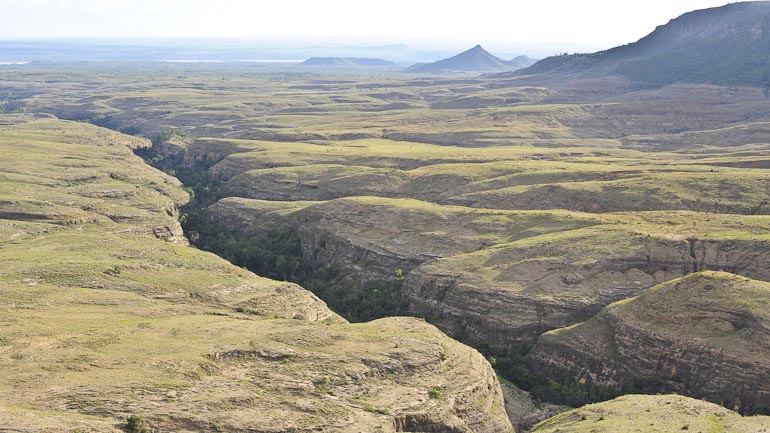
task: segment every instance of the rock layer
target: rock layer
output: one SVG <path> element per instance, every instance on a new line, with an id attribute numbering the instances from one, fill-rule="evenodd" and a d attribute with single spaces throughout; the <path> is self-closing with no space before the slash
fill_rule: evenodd
<path id="1" fill-rule="evenodd" d="M 532 344 L 540 333 L 586 320 L 610 303 L 635 296 L 654 285 L 695 272 L 706 270 L 724 271 L 770 282 L 769 244 L 765 238 L 764 217 L 757 220 L 760 233 L 746 227 L 735 226 L 727 219 L 708 217 L 699 230 L 668 225 L 663 214 L 640 214 L 643 222 L 634 219 L 640 216 L 619 216 L 619 224 L 605 224 L 540 236 L 497 245 L 481 250 L 426 262 L 408 275 L 402 289 L 413 312 L 431 318 L 445 331 L 477 342 L 500 343 L 518 346 Z M 745 233 L 732 232 L 734 226 Z M 689 232 L 694 237 L 682 239 Z"/>
<path id="2" fill-rule="evenodd" d="M 715 402 L 744 413 L 770 413 L 770 303 L 770 284 L 719 272 L 702 272 L 656 286 L 638 297 L 610 305 L 597 315 L 584 323 L 543 334 L 528 357 L 531 364 L 544 376 L 557 369 L 567 370 L 578 382 L 622 388 L 635 388 L 650 392 L 676 392 Z"/>

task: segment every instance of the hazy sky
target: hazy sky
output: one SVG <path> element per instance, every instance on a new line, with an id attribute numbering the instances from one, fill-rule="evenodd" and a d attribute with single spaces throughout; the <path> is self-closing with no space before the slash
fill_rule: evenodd
<path id="1" fill-rule="evenodd" d="M 432 40 L 569 43 L 578 46 L 605 48 L 637 40 L 668 20 L 690 10 L 723 5 L 728 0 L 657 0 L 635 1 L 605 0 L 471 0 L 463 1 L 441 0 L 200 0 L 0 0 L 0 40 L 17 39 L 45 39 L 55 37 L 119 38 L 154 37 L 239 38 L 273 36 L 313 36 L 355 38 L 364 36 L 380 42 L 407 42 L 417 40 Z"/>

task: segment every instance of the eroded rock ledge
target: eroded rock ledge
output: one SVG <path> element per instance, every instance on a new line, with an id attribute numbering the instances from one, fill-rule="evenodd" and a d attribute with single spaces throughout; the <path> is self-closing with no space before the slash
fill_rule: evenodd
<path id="1" fill-rule="evenodd" d="M 529 356 L 529 363 L 544 376 L 560 369 L 566 370 L 579 382 L 652 392 L 675 392 L 711 401 L 744 413 L 770 413 L 770 284 L 719 272 L 702 272 L 656 286 L 638 297 L 613 304 L 586 322 L 541 335 Z"/>

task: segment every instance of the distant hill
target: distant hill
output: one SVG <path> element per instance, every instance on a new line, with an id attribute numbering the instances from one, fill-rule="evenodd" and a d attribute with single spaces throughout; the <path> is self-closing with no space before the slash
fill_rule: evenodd
<path id="1" fill-rule="evenodd" d="M 536 63 L 539 60 L 521 55 L 523 56 L 518 56 L 513 59 L 507 62 L 510 69 L 519 69 L 528 67 Z"/>
<path id="2" fill-rule="evenodd" d="M 436 73 L 456 71 L 481 72 L 486 72 L 509 71 L 528 66 L 534 63 L 535 61 L 524 56 L 517 57 L 511 61 L 506 61 L 491 54 L 479 45 L 475 47 L 449 58 L 430 63 L 414 65 L 407 69 L 408 72 L 427 73 Z"/>
<path id="3" fill-rule="evenodd" d="M 383 59 L 375 58 L 334 57 L 312 57 L 299 64 L 302 66 L 315 66 L 338 67 L 370 67 L 391 68 L 398 67 L 395 63 Z"/>
<path id="4" fill-rule="evenodd" d="M 635 81 L 659 84 L 686 82 L 725 84 L 762 85 L 770 80 L 770 2 L 765 1 L 733 3 L 720 7 L 690 12 L 670 21 L 637 42 L 596 53 L 555 56 L 544 59 L 528 68 L 517 71 L 515 75 L 526 75 L 551 73 L 598 77 L 612 75 L 625 76 Z"/>

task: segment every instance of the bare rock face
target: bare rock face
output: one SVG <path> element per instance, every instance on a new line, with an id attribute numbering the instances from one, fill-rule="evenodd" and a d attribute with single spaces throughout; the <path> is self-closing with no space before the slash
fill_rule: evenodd
<path id="1" fill-rule="evenodd" d="M 598 217 L 594 215 L 554 211 L 510 211 L 443 206 L 414 200 L 359 197 L 320 202 L 274 202 L 234 198 L 222 199 L 207 210 L 211 220 L 248 233 L 264 232 L 286 222 L 298 231 L 304 257 L 316 265 L 333 267 L 348 282 L 360 284 L 394 277 L 399 269 L 406 275 L 402 290 L 412 313 L 426 317 L 451 334 L 475 342 L 492 342 L 514 346 L 530 346 L 541 333 L 587 320 L 610 303 L 636 296 L 646 289 L 669 280 L 703 270 L 719 270 L 770 282 L 770 247 L 764 233 L 767 216 L 755 216 L 738 225 L 730 216 L 656 212 Z"/>
<path id="2" fill-rule="evenodd" d="M 343 199 L 308 207 L 295 214 L 304 256 L 316 264 L 331 266 L 343 272 L 349 280 L 363 282 L 393 277 L 398 269 L 408 272 L 427 260 L 482 248 L 485 244 L 480 235 L 491 226 L 479 224 L 474 227 L 469 223 L 463 235 L 447 236 L 446 227 L 463 225 L 457 218 L 474 218 L 435 205 L 415 200 L 394 200 L 375 198 Z"/>
<path id="3" fill-rule="evenodd" d="M 570 406 L 564 406 L 541 402 L 532 399 L 531 394 L 517 387 L 511 383 L 504 380 L 500 383 L 503 391 L 506 411 L 513 425 L 520 431 L 529 431 L 533 426 L 539 422 L 552 417 L 560 413 L 571 410 Z"/>
<path id="4" fill-rule="evenodd" d="M 604 227 L 591 227 L 552 235 L 547 235 L 496 246 L 473 253 L 451 257 L 426 263 L 408 275 L 403 289 L 413 312 L 434 318 L 439 326 L 454 335 L 461 335 L 472 341 L 489 341 L 516 346 L 531 344 L 541 332 L 583 321 L 597 313 L 602 307 L 618 300 L 635 296 L 648 287 L 688 273 L 692 267 L 688 242 L 650 238 Z"/>
<path id="5" fill-rule="evenodd" d="M 770 413 L 770 284 L 719 272 L 702 272 L 656 286 L 638 297 L 613 304 L 591 319 L 574 326 L 553 331 L 542 335 L 528 357 L 532 366 L 544 375 L 555 369 L 566 370 L 579 382 L 622 388 L 636 388 L 649 392 L 676 392 L 711 401 L 744 413 Z"/>
<path id="6" fill-rule="evenodd" d="M 355 197 L 322 202 L 274 202 L 229 197 L 221 200 L 206 209 L 209 220 L 251 234 L 264 233 L 282 223 L 291 225 L 298 231 L 304 257 L 316 265 L 334 267 L 350 281 L 361 282 L 391 278 L 399 268 L 405 274 L 420 265 L 431 260 L 480 250 L 496 244 L 518 239 L 533 237 L 546 233 L 598 224 L 600 220 L 594 216 L 557 211 L 530 212 L 465 208 L 453 206 L 443 206 L 412 199 L 394 199 L 375 197 Z"/>
<path id="7" fill-rule="evenodd" d="M 610 401 L 589 405 L 555 416 L 535 426 L 532 433 L 557 433 L 561 432 L 582 433 L 610 433 L 627 432 L 631 433 L 688 431 L 695 432 L 754 433 L 770 433 L 770 418 L 765 416 L 743 417 L 734 412 L 714 404 L 676 395 L 626 395 Z"/>
<path id="8" fill-rule="evenodd" d="M 191 168 L 198 167 L 209 168 L 226 158 L 228 156 L 249 150 L 237 142 L 212 139 L 198 139 L 189 144 L 183 156 L 182 162 L 184 166 Z M 159 150 L 162 151 L 166 150 L 166 147 Z M 171 157 L 175 155 L 163 155 Z"/>
<path id="9" fill-rule="evenodd" d="M 429 261 L 415 269 L 406 278 L 403 288 L 412 312 L 428 317 L 452 335 L 462 336 L 470 341 L 503 343 L 515 346 L 532 344 L 540 333 L 585 321 L 610 303 L 635 296 L 654 285 L 692 273 L 707 270 L 724 271 L 764 281 L 770 281 L 769 245 L 762 237 L 747 230 L 745 236 L 728 234 L 730 224 L 720 221 L 711 233 L 692 233 L 702 238 L 682 238 L 683 230 L 676 237 L 669 234 L 674 229 L 660 225 L 638 226 L 633 220 L 619 225 L 601 225 L 529 238 L 497 245 L 478 251 Z M 653 215 L 645 215 L 647 225 L 657 217 Z"/>

